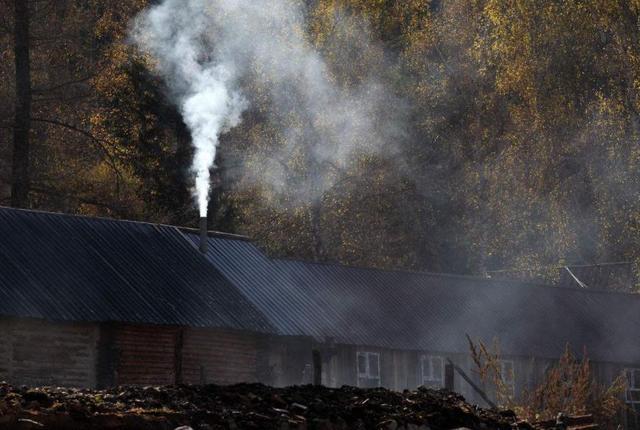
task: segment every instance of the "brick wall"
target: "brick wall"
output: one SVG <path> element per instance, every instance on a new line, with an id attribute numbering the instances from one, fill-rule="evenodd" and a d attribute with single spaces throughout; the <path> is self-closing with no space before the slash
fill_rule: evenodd
<path id="1" fill-rule="evenodd" d="M 180 382 L 197 384 L 204 383 L 229 384 L 265 380 L 259 370 L 269 353 L 265 348 L 265 336 L 235 330 L 106 323 L 67 324 L 25 319 L 0 319 L 0 380 L 7 380 L 14 384 L 75 386 L 80 387 L 104 387 L 122 384 L 155 385 L 175 384 Z"/>
<path id="2" fill-rule="evenodd" d="M 204 383 L 229 384 L 241 382 L 257 382 L 257 338 L 254 334 L 224 330 L 189 328 L 184 330 L 182 357 L 182 382 L 195 384 Z"/>
<path id="3" fill-rule="evenodd" d="M 258 340 L 257 335 L 238 331 L 219 329 L 187 328 L 163 326 L 117 324 L 119 325 L 102 325 L 99 367 L 101 376 L 101 386 L 121 384 L 158 385 L 173 384 L 181 382 L 196 384 L 205 383 L 228 384 L 257 381 L 257 372 Z"/>
<path id="4" fill-rule="evenodd" d="M 0 319 L 0 381 L 6 381 L 10 379 L 11 355 L 10 350 L 11 352 L 11 333 L 9 327 L 8 322 Z"/>
<path id="5" fill-rule="evenodd" d="M 151 385 L 167 385 L 176 383 L 176 341 L 180 329 L 176 327 L 160 326 L 118 325 L 114 329 L 109 341 L 114 343 L 115 351 L 112 357 L 117 362 L 112 366 L 115 370 L 115 383 L 119 385 L 126 384 Z"/>

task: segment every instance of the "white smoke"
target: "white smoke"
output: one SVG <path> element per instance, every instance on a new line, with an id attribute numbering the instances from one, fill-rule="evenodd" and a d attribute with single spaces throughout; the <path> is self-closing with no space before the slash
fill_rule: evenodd
<path id="1" fill-rule="evenodd" d="M 208 202 L 210 178 L 210 169 L 214 163 L 219 134 L 238 124 L 245 105 L 244 99 L 238 94 L 229 90 L 225 69 L 221 67 L 203 70 L 194 78 L 192 92 L 184 98 L 181 107 L 185 122 L 191 131 L 195 151 L 193 163 L 193 169 L 196 175 L 195 182 L 196 195 L 201 217 L 206 217 Z"/>
<path id="2" fill-rule="evenodd" d="M 211 43 L 210 35 L 211 24 L 215 23 L 211 9 L 206 7 L 207 0 L 168 0 L 147 9 L 136 18 L 133 33 L 133 39 L 143 51 L 151 55 L 156 62 L 158 72 L 162 74 L 176 97 L 185 122 L 191 133 L 195 151 L 192 169 L 195 175 L 195 192 L 201 218 L 206 216 L 209 196 L 210 170 L 213 166 L 220 134 L 239 123 L 241 114 L 246 105 L 245 99 L 234 89 L 235 67 L 234 62 L 210 51 Z"/>
<path id="3" fill-rule="evenodd" d="M 270 115 L 286 115 L 288 111 L 303 112 L 307 122 L 280 131 L 288 140 L 286 151 L 303 143 L 309 156 L 321 163 L 342 166 L 357 146 L 375 150 L 398 135 L 398 128 L 385 124 L 377 124 L 380 109 L 388 110 L 390 102 L 383 87 L 371 79 L 364 84 L 347 92 L 330 78 L 327 66 L 320 55 L 305 39 L 305 20 L 300 0 L 164 0 L 142 12 L 135 20 L 132 35 L 134 42 L 155 60 L 158 72 L 163 76 L 178 103 L 185 122 L 190 130 L 196 151 L 192 168 L 195 174 L 196 195 L 202 217 L 206 215 L 209 190 L 209 170 L 213 167 L 219 136 L 237 125 L 248 104 L 240 89 L 243 80 L 249 80 L 269 92 L 275 110 Z M 287 182 L 277 168 L 280 154 L 272 153 L 252 175 L 277 187 Z M 310 198 L 309 190 L 330 186 L 326 183 L 303 185 L 297 192 Z M 388 117 L 393 117 L 393 113 L 384 113 Z"/>

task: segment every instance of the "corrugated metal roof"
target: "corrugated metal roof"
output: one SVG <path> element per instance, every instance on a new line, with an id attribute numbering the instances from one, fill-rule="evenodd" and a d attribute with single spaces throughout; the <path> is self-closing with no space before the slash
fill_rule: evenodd
<path id="1" fill-rule="evenodd" d="M 631 292 L 637 283 L 632 262 L 609 262 L 605 263 L 580 265 L 570 265 L 540 268 L 533 270 L 517 270 L 513 269 L 492 271 L 488 272 L 491 277 L 497 279 L 529 281 L 562 287 L 582 287 L 610 291 Z"/>
<path id="2" fill-rule="evenodd" d="M 269 258 L 253 243 L 245 238 L 210 234 L 208 240 L 207 257 L 211 263 L 241 291 L 253 304 L 264 312 L 281 333 L 286 335 L 319 336 L 324 335 L 316 327 L 315 317 L 307 319 L 299 318 L 297 314 L 301 306 L 307 308 L 313 305 L 312 301 L 305 296 L 293 279 L 278 266 L 275 261 Z M 196 246 L 199 242 L 199 235 L 191 230 L 184 229 L 185 234 Z"/>
<path id="3" fill-rule="evenodd" d="M 609 293 L 543 286 L 514 281 L 485 279 L 462 276 L 368 269 L 288 260 L 270 260 L 251 241 L 215 236 L 209 238 L 208 259 L 226 276 L 259 308 L 282 333 L 290 335 L 310 335 L 321 341 L 329 337 L 340 343 L 404 349 L 467 353 L 468 347 L 465 335 L 488 342 L 497 339 L 505 354 L 557 358 L 569 342 L 577 350 L 586 347 L 591 358 L 605 361 L 640 362 L 640 343 L 635 340 L 640 328 L 640 295 Z M 187 233 L 191 240 L 197 244 L 198 235 Z"/>
<path id="4" fill-rule="evenodd" d="M 116 321 L 208 327 L 223 327 L 291 335 L 313 336 L 320 341 L 332 336 L 338 343 L 448 352 L 468 352 L 465 333 L 488 342 L 497 337 L 505 354 L 557 358 L 568 341 L 577 349 L 586 346 L 593 359 L 623 362 L 640 362 L 640 344 L 635 340 L 640 327 L 640 295 L 598 292 L 581 289 L 545 287 L 518 282 L 436 274 L 378 270 L 268 258 L 255 244 L 241 237 L 211 234 L 206 258 L 195 249 L 199 237 L 192 231 L 169 226 L 91 218 L 0 208 L 0 315 L 18 316 L 71 321 Z"/>
<path id="5" fill-rule="evenodd" d="M 489 343 L 497 338 L 504 352 L 509 354 L 555 358 L 559 356 L 567 343 L 580 350 L 585 346 L 591 357 L 601 360 L 640 362 L 640 344 L 636 339 L 640 326 L 640 295 L 609 293 L 534 285 L 520 282 L 496 281 L 467 277 L 375 270 L 281 260 L 276 263 L 296 278 L 301 294 L 312 298 L 321 306 L 331 308 L 341 318 L 321 322 L 323 330 L 340 341 L 357 339 L 358 343 L 410 349 L 433 350 L 448 352 L 469 352 L 465 334 Z"/>
<path id="6" fill-rule="evenodd" d="M 259 311 L 218 271 L 200 254 L 177 227 L 12 209 L 0 207 L 0 315 L 39 318 L 64 321 L 112 321 L 204 327 L 220 327 L 256 331 L 277 331 Z"/>

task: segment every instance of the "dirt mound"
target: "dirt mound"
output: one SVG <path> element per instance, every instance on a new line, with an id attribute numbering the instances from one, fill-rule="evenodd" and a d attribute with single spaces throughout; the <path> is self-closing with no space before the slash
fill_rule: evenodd
<path id="1" fill-rule="evenodd" d="M 173 429 L 185 425 L 196 430 L 221 429 L 320 429 L 324 430 L 343 429 L 439 430 L 464 427 L 472 429 L 511 429 L 515 419 L 513 412 L 486 410 L 467 404 L 461 396 L 441 390 L 419 389 L 415 391 L 395 392 L 384 389 L 363 389 L 348 387 L 336 389 L 312 386 L 304 386 L 279 389 L 258 384 L 151 387 L 124 386 L 106 390 L 81 390 L 49 387 L 32 389 L 1 384 L 0 389 L 0 429 L 154 429 Z"/>

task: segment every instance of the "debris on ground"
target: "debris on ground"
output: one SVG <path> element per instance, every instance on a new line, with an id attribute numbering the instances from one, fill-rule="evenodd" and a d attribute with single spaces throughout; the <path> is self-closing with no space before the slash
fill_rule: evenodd
<path id="1" fill-rule="evenodd" d="M 593 415 L 568 416 L 563 413 L 559 413 L 557 419 L 537 422 L 533 424 L 536 430 L 545 430 L 549 429 L 566 430 L 595 430 L 600 427 L 596 424 L 595 424 Z"/>
<path id="2" fill-rule="evenodd" d="M 466 403 L 462 396 L 443 390 L 419 389 L 415 391 L 396 392 L 381 388 L 367 389 L 344 387 L 335 389 L 310 385 L 285 388 L 273 388 L 260 384 L 242 384 L 230 386 L 207 385 L 201 386 L 182 385 L 163 387 L 124 386 L 105 390 L 94 390 L 44 387 L 38 388 L 16 387 L 3 383 L 0 386 L 0 429 L 42 429 L 151 430 L 278 429 L 332 430 L 355 429 L 396 430 L 493 429 L 513 429 L 517 420 L 513 412 L 483 409 Z M 521 429 L 534 427 L 520 424 Z"/>

